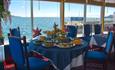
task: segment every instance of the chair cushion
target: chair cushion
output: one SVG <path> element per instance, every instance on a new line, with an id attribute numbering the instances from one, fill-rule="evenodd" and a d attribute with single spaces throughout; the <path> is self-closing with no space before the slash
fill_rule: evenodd
<path id="1" fill-rule="evenodd" d="M 50 62 L 47 62 L 42 60 L 38 58 L 33 57 L 29 57 L 29 60 L 30 70 L 43 70 L 44 68 L 48 68 L 50 66 Z"/>
<path id="2" fill-rule="evenodd" d="M 86 54 L 86 59 L 93 59 L 96 60 L 94 59 L 101 61 L 99 62 L 104 62 L 102 61 L 106 60 L 107 56 L 104 52 L 94 51 L 88 51 Z"/>

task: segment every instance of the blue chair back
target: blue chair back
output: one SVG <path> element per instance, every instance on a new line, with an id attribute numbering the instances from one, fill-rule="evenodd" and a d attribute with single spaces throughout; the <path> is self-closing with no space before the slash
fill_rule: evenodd
<path id="1" fill-rule="evenodd" d="M 84 36 L 90 36 L 90 35 L 92 31 L 92 26 L 89 24 L 84 24 Z"/>
<path id="2" fill-rule="evenodd" d="M 19 26 L 18 28 L 16 28 L 10 29 L 11 36 L 21 37 L 20 32 Z"/>
<path id="3" fill-rule="evenodd" d="M 11 36 L 9 36 L 9 47 L 11 55 L 18 68 L 21 67 L 23 67 L 24 64 L 25 62 L 23 51 L 22 42 L 21 44 L 21 39 L 17 37 Z M 22 66 L 20 66 L 21 64 Z"/>
<path id="4" fill-rule="evenodd" d="M 108 38 L 106 42 L 106 46 L 104 50 L 106 52 L 104 53 L 109 53 L 111 51 L 113 42 L 113 32 L 109 32 Z"/>
<path id="5" fill-rule="evenodd" d="M 100 34 L 101 32 L 101 25 L 99 24 L 95 24 L 94 27 L 95 34 Z"/>
<path id="6" fill-rule="evenodd" d="M 71 25 L 67 26 L 67 28 L 68 32 L 67 37 L 74 38 L 77 36 L 77 31 L 78 27 L 76 26 Z"/>

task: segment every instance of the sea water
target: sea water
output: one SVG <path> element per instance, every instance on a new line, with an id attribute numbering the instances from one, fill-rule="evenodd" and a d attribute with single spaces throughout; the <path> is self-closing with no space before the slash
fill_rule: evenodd
<path id="1" fill-rule="evenodd" d="M 11 24 L 8 22 L 4 23 L 6 22 L 2 22 L 2 25 L 3 35 L 5 38 L 5 40 L 8 40 L 7 34 L 9 33 L 9 29 L 11 28 L 15 28 L 20 27 L 21 36 L 25 36 L 28 38 L 26 39 L 31 39 L 32 37 L 32 30 L 31 25 L 32 27 L 31 23 L 31 18 L 29 17 L 22 17 L 12 16 L 12 20 Z M 33 27 L 35 28 L 39 27 L 37 28 L 42 29 L 42 34 L 44 34 L 43 31 L 49 30 L 49 31 L 53 30 L 53 27 L 54 23 L 58 24 L 58 28 L 60 28 L 60 18 L 58 17 L 35 17 L 34 20 L 34 25 L 33 23 L 34 26 Z M 66 18 L 65 21 L 69 21 L 69 18 Z"/>

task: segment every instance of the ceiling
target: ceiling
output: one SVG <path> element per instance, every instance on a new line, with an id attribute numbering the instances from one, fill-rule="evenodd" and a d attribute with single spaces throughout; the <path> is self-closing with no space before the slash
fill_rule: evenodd
<path id="1" fill-rule="evenodd" d="M 115 7 L 115 0 L 64 0 L 65 2 L 74 3 L 80 3 L 84 4 L 85 3 L 94 5 L 98 5 L 102 6 L 103 5 L 111 7 Z M 61 2 L 61 0 L 33 0 L 36 1 L 48 1 L 57 2 Z"/>

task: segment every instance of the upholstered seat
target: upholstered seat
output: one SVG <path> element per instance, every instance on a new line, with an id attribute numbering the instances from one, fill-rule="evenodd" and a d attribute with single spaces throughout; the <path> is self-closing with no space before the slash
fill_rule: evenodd
<path id="1" fill-rule="evenodd" d="M 29 57 L 29 69 L 32 70 L 44 70 L 46 68 L 50 67 L 50 62 L 47 62 L 35 57 Z M 18 64 L 17 70 L 18 69 L 19 70 L 23 70 L 27 69 L 27 65 L 25 63 L 24 66 L 22 64 Z"/>
<path id="2" fill-rule="evenodd" d="M 93 51 L 88 51 L 87 54 L 86 59 L 96 59 L 100 61 L 101 62 L 105 61 L 107 58 L 107 54 L 103 53 L 105 52 Z"/>
<path id="3" fill-rule="evenodd" d="M 87 61 L 91 60 L 89 61 L 95 61 L 101 63 L 103 63 L 103 67 L 104 65 L 103 70 L 108 69 L 106 67 L 107 63 L 105 62 L 108 62 L 110 58 L 110 54 L 113 44 L 113 32 L 109 32 L 108 37 L 106 43 L 106 47 L 102 50 L 98 51 L 100 50 L 89 51 L 88 49 L 85 55 L 84 62 L 84 69 L 86 69 L 86 65 Z"/>
<path id="4" fill-rule="evenodd" d="M 47 62 L 37 58 L 33 57 L 29 57 L 29 60 L 30 70 L 39 70 L 37 69 L 42 70 L 45 66 L 46 68 L 49 64 L 50 66 L 50 62 Z"/>
<path id="5" fill-rule="evenodd" d="M 21 40 L 21 38 L 12 36 L 9 36 L 9 44 L 10 42 L 9 46 L 11 54 L 12 57 L 16 65 L 18 70 L 23 70 L 27 69 L 32 70 L 44 70 L 46 68 L 50 67 L 50 65 L 51 65 L 49 61 L 45 61 L 41 58 L 36 57 L 32 56 L 29 56 L 29 53 L 28 53 L 26 48 L 25 51 L 22 51 L 24 50 L 22 49 L 27 47 L 24 39 L 24 45 L 22 45 Z M 38 54 L 39 56 L 39 53 Z"/>

